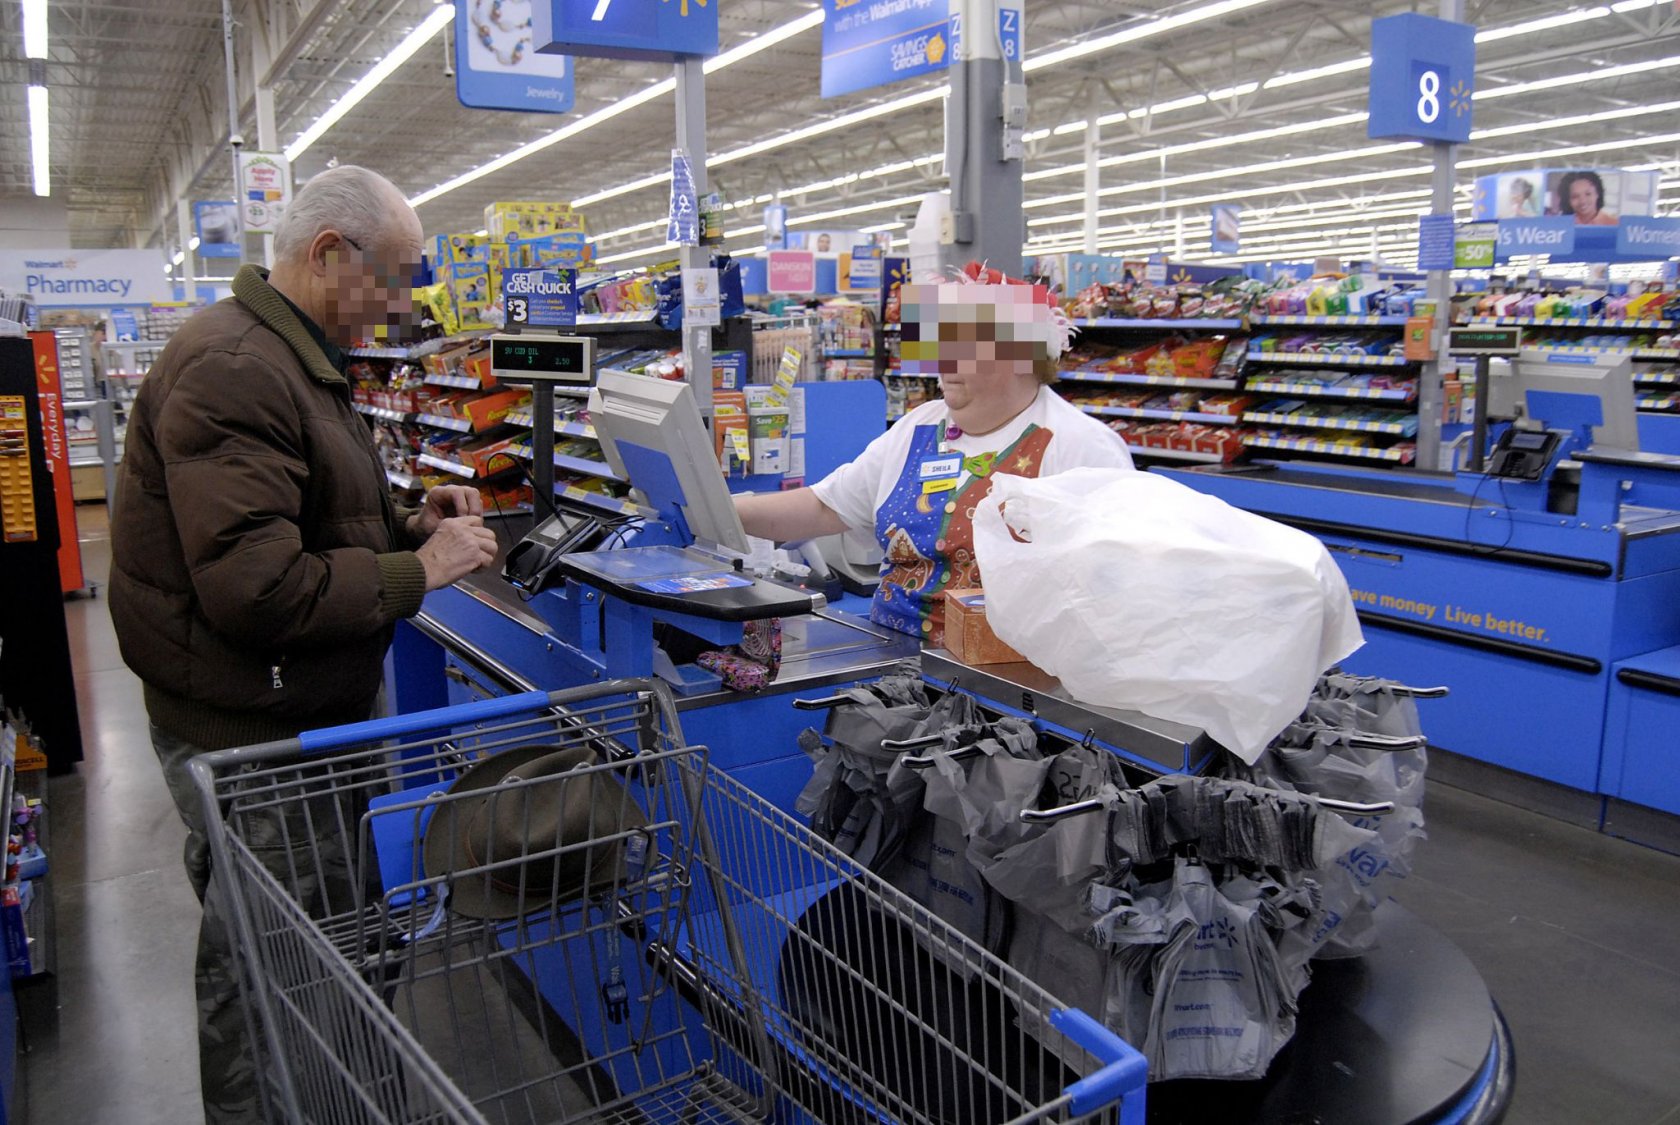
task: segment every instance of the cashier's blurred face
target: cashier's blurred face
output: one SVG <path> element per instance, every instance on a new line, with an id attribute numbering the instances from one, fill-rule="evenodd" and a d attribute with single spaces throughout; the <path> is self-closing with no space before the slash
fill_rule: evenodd
<path id="1" fill-rule="evenodd" d="M 1035 347 L 1031 341 L 1012 339 L 1016 327 L 1010 323 L 999 324 L 984 317 L 989 308 L 981 306 L 975 310 L 981 318 L 976 320 L 940 321 L 937 325 L 938 353 L 935 361 L 943 396 L 952 409 L 961 411 L 992 396 L 1002 394 L 1017 375 L 1032 376 Z"/>

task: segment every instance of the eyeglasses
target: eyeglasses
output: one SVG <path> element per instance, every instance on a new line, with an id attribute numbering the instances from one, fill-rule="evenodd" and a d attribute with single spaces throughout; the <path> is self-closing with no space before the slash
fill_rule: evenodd
<path id="1" fill-rule="evenodd" d="M 420 266 L 402 266 L 390 267 L 388 262 L 375 261 L 375 283 L 383 287 L 398 288 L 413 288 L 421 286 L 424 282 L 424 268 Z M 362 255 L 368 254 L 360 244 L 345 234 L 339 232 L 340 240 Z"/>

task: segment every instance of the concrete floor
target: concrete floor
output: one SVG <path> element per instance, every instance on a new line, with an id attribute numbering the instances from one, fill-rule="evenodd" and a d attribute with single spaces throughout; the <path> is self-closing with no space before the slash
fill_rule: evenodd
<path id="1" fill-rule="evenodd" d="M 1522 1125 L 1680 1125 L 1680 860 L 1459 790 L 1434 784 L 1428 801 L 1430 839 L 1397 899 L 1460 944 L 1482 972 L 1512 1025 L 1518 1061 L 1517 1094 L 1508 1121 Z M 138 682 L 119 660 L 104 597 L 67 602 L 87 757 L 77 774 L 52 783 L 53 881 L 59 913 L 60 1033 L 54 1042 L 36 1042 L 24 1065 L 31 1123 L 61 1125 L 199 1122 L 191 967 L 198 909 L 179 862 L 183 834 L 152 756 Z M 110 562 L 102 507 L 80 508 L 87 570 L 102 585 Z"/>

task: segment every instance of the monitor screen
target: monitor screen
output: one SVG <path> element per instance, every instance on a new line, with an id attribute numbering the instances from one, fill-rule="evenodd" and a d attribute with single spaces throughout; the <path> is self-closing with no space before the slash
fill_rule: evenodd
<path id="1" fill-rule="evenodd" d="M 610 465 L 642 495 L 644 502 L 691 540 L 744 552 L 751 550 L 690 386 L 684 383 L 607 369 L 600 371 L 590 398 L 591 419 Z"/>
<path id="2" fill-rule="evenodd" d="M 1631 359 L 1621 356 L 1575 354 L 1528 347 L 1502 374 L 1496 366 L 1490 373 L 1489 415 L 1496 417 L 1530 417 L 1551 429 L 1570 430 L 1591 424 L 1593 446 L 1605 449 L 1637 451 L 1639 447 L 1637 418 Z M 1578 396 L 1579 410 L 1569 406 L 1569 400 L 1552 397 L 1561 395 Z M 1596 400 L 1596 412 L 1592 403 L 1580 402 L 1580 398 Z"/>

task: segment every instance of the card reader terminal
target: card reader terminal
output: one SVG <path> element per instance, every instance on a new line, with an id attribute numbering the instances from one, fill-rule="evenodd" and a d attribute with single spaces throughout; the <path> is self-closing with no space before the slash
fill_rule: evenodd
<path id="1" fill-rule="evenodd" d="M 537 526 L 509 551 L 503 569 L 503 578 L 528 597 L 563 582 L 564 577 L 557 569 L 557 562 L 568 553 L 592 551 L 601 545 L 613 531 L 608 524 L 595 515 L 562 506 L 555 508 L 555 514 Z"/>
<path id="2" fill-rule="evenodd" d="M 1488 468 L 1489 476 L 1534 481 L 1540 480 L 1558 447 L 1561 439 L 1559 434 L 1549 431 L 1520 430 L 1514 427 L 1505 431 L 1496 442 Z"/>

